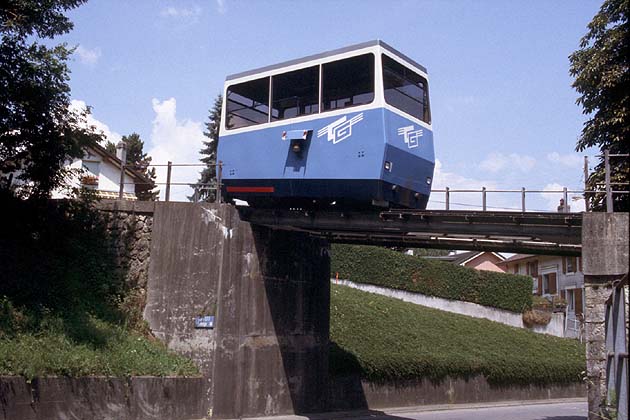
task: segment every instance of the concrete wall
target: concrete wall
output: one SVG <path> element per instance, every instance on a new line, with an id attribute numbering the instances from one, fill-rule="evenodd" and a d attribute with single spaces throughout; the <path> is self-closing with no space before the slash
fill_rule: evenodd
<path id="1" fill-rule="evenodd" d="M 561 337 L 565 337 L 564 320 L 564 314 L 560 313 L 554 313 L 549 324 L 544 326 L 535 326 L 532 328 L 525 327 L 521 314 L 468 302 L 450 300 L 442 298 L 366 284 L 356 283 L 346 280 L 330 280 L 339 284 L 368 292 L 399 299 L 404 301 L 445 311 L 473 317 L 486 319 L 514 327 L 528 329 L 534 332 Z"/>
<path id="2" fill-rule="evenodd" d="M 36 378 L 30 384 L 22 377 L 0 377 L 0 420 L 40 420 L 63 419 L 118 420 L 176 420 L 199 419 L 205 417 L 203 402 L 204 384 L 202 378 L 172 378 L 142 377 L 120 378 L 90 377 L 74 378 L 58 377 Z"/>
<path id="3" fill-rule="evenodd" d="M 331 380 L 330 395 L 331 410 L 347 410 L 363 408 L 380 409 L 399 407 L 441 404 L 453 404 L 510 401 L 543 400 L 550 399 L 584 397 L 586 393 L 585 384 L 554 385 L 541 387 L 536 385 L 520 386 L 492 386 L 482 377 L 475 377 L 467 380 L 447 378 L 439 383 L 423 380 L 394 381 L 383 383 L 374 383 L 361 380 L 355 377 L 339 377 Z"/>
<path id="4" fill-rule="evenodd" d="M 169 349 L 192 359 L 199 368 L 206 381 L 205 398 L 207 408 L 212 406 L 212 373 L 216 334 L 214 329 L 195 329 L 194 320 L 197 316 L 216 315 L 218 283 L 222 268 L 222 257 L 226 244 L 224 234 L 209 216 L 210 212 L 209 205 L 193 205 L 189 203 L 159 203 L 155 208 L 146 306 L 144 310 L 144 316 L 153 334 L 167 345 Z"/>
<path id="5" fill-rule="evenodd" d="M 300 233 L 278 232 L 263 228 L 255 228 L 241 221 L 235 208 L 228 205 L 177 203 L 158 203 L 154 215 L 147 302 L 144 314 L 152 331 L 172 349 L 190 357 L 200 366 L 205 379 L 205 404 L 216 418 L 238 418 L 244 416 L 270 415 L 320 411 L 326 407 L 329 319 L 329 260 L 327 243 Z M 199 315 L 216 315 L 215 330 L 196 330 L 192 320 Z"/>

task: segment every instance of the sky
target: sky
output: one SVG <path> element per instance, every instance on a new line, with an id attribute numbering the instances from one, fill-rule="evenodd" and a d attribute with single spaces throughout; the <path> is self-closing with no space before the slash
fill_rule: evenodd
<path id="1" fill-rule="evenodd" d="M 578 95 L 571 87 L 568 56 L 576 50 L 590 20 L 598 11 L 602 1 L 439 0 L 431 1 L 380 0 L 314 1 L 265 0 L 145 1 L 93 0 L 68 14 L 76 26 L 71 33 L 56 39 L 77 47 L 70 65 L 73 107 L 91 106 L 91 121 L 113 141 L 137 131 L 155 163 L 197 163 L 202 145 L 204 124 L 227 75 L 375 39 L 381 39 L 428 68 L 436 160 L 433 188 L 472 189 L 530 189 L 534 190 L 577 189 L 583 188 L 583 155 L 574 151 L 585 118 L 576 102 Z M 528 194 L 528 210 L 554 210 L 561 194 Z M 488 207 L 519 208 L 520 194 L 488 194 Z M 174 182 L 195 182 L 199 167 L 174 168 Z M 480 194 L 453 194 L 450 203 L 464 203 L 469 209 L 481 204 Z M 183 201 L 190 191 L 185 187 L 176 187 L 171 195 Z M 434 193 L 430 205 L 435 208 L 443 207 L 444 194 Z M 572 200 L 573 211 L 583 208 L 583 202 Z M 158 181 L 163 181 L 164 171 L 160 168 Z"/>

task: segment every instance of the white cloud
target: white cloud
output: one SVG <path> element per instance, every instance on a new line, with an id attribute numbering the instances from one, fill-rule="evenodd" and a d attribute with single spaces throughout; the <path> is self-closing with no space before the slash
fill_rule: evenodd
<path id="1" fill-rule="evenodd" d="M 444 190 L 447 186 L 452 190 L 475 190 L 475 192 L 456 193 L 450 192 L 450 209 L 455 210 L 469 209 L 476 210 L 481 210 L 482 199 L 480 190 L 484 187 L 488 189 L 497 189 L 497 184 L 493 181 L 469 178 L 452 172 L 445 171 L 440 160 L 436 160 L 433 180 L 432 185 L 432 190 Z M 428 207 L 432 209 L 445 209 L 445 192 L 436 192 L 431 194 Z M 488 201 L 488 206 L 505 206 L 506 203 L 495 199 L 492 203 Z"/>
<path id="2" fill-rule="evenodd" d="M 533 157 L 525 155 L 521 155 L 514 153 L 507 155 L 495 152 L 490 154 L 486 159 L 479 163 L 479 168 L 488 172 L 495 173 L 505 169 L 516 169 L 522 172 L 526 172 L 532 169 L 535 165 L 536 161 Z"/>
<path id="3" fill-rule="evenodd" d="M 552 152 L 547 155 L 547 158 L 550 162 L 560 164 L 569 167 L 574 168 L 578 168 L 582 166 L 584 162 L 584 157 L 574 153 L 566 154 L 562 155 L 556 152 Z"/>
<path id="4" fill-rule="evenodd" d="M 189 8 L 181 7 L 183 8 L 179 8 L 172 6 L 161 9 L 161 15 L 165 17 L 182 18 L 195 18 L 201 15 L 202 9 L 198 6 L 193 6 Z"/>
<path id="5" fill-rule="evenodd" d="M 82 63 L 90 66 L 94 66 L 98 61 L 102 54 L 100 48 L 94 48 L 92 49 L 86 48 L 80 45 L 75 49 L 75 53 L 79 58 Z"/>
<path id="6" fill-rule="evenodd" d="M 87 120 L 85 126 L 87 127 L 91 126 L 95 128 L 96 131 L 104 135 L 104 139 L 102 143 L 103 145 L 108 141 L 110 141 L 115 144 L 116 144 L 121 140 L 122 136 L 118 133 L 110 129 L 108 125 L 102 122 L 97 119 L 91 113 L 87 115 Z M 70 110 L 74 112 L 82 112 L 87 109 L 87 105 L 85 101 L 79 100 L 72 100 L 70 106 Z"/>
<path id="7" fill-rule="evenodd" d="M 224 14 L 227 12 L 227 7 L 226 0 L 216 0 L 217 8 L 218 13 L 223 15 Z"/>
<path id="8" fill-rule="evenodd" d="M 539 193 L 545 204 L 545 210 L 556 211 L 560 200 L 564 197 L 563 188 L 565 187 L 558 183 L 548 183 L 543 189 L 544 193 Z M 581 194 L 568 194 L 568 202 L 571 212 L 581 212 L 585 211 L 585 201 Z"/>
<path id="9" fill-rule="evenodd" d="M 151 138 L 152 147 L 148 152 L 154 164 L 166 164 L 169 160 L 174 164 L 189 163 L 199 163 L 199 151 L 203 146 L 203 141 L 208 139 L 203 135 L 203 126 L 201 122 L 196 122 L 188 119 L 178 120 L 176 114 L 176 101 L 174 97 L 161 102 L 154 98 L 152 102 L 153 109 L 156 114 L 153 123 Z M 174 166 L 172 170 L 171 183 L 193 183 L 197 181 L 201 167 L 193 166 L 180 167 Z M 178 201 L 187 201 L 186 196 L 192 194 L 192 189 L 185 185 L 183 186 L 171 186 L 171 200 Z M 163 184 L 166 180 L 166 167 L 157 167 L 157 182 Z M 165 191 L 165 185 L 159 185 L 161 199 L 164 199 Z"/>

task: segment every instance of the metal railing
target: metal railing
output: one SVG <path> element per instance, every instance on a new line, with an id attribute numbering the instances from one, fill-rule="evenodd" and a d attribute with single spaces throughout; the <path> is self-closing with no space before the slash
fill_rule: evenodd
<path id="1" fill-rule="evenodd" d="M 205 190 L 216 191 L 216 202 L 222 203 L 221 191 L 223 170 L 223 162 L 221 161 L 214 163 L 174 163 L 169 161 L 165 164 L 130 165 L 124 164 L 120 164 L 120 174 L 118 199 L 122 200 L 124 196 L 124 185 L 147 185 L 156 186 L 165 185 L 165 201 L 170 201 L 171 191 L 171 186 L 187 186 L 193 189 L 193 193 L 192 200 L 196 203 L 199 199 L 200 192 Z M 206 168 L 216 166 L 216 183 L 210 183 L 172 182 L 172 176 L 173 167 L 197 167 Z M 159 167 L 167 167 L 166 182 L 153 182 L 149 183 L 135 182 L 124 182 L 124 177 L 125 171 L 129 169 L 134 170 L 143 170 L 150 167 L 154 168 Z"/>
<path id="2" fill-rule="evenodd" d="M 615 410 L 617 420 L 628 420 L 628 383 L 629 379 L 628 356 L 628 321 L 626 317 L 626 311 L 628 287 L 628 274 L 623 278 L 613 283 L 613 291 L 606 303 L 606 316 L 605 320 L 607 367 L 606 373 L 607 383 L 607 405 Z"/>
<path id="3" fill-rule="evenodd" d="M 605 162 L 605 182 L 601 185 L 605 188 L 590 190 L 586 189 L 586 182 L 589 176 L 588 165 L 588 157 L 584 156 L 584 167 L 585 189 L 571 189 L 564 187 L 560 190 L 527 189 L 523 187 L 519 189 L 489 189 L 484 186 L 480 189 L 453 189 L 449 187 L 431 190 L 432 198 L 431 203 L 444 203 L 444 210 L 451 210 L 453 206 L 459 206 L 463 208 L 478 208 L 482 211 L 495 210 L 502 210 L 527 212 L 527 194 L 561 194 L 563 202 L 558 204 L 557 211 L 570 213 L 569 194 L 573 195 L 572 199 L 580 198 L 585 200 L 585 210 L 590 211 L 588 197 L 594 194 L 606 194 L 606 208 L 608 212 L 613 212 L 613 198 L 615 194 L 629 194 L 629 190 L 614 190 L 613 186 L 629 184 L 611 182 L 610 158 L 629 157 L 629 154 L 610 154 L 606 150 L 603 155 Z M 217 202 L 222 202 L 221 191 L 224 163 L 221 161 L 209 164 L 201 163 L 174 163 L 170 161 L 165 164 L 150 164 L 141 166 L 125 165 L 120 165 L 119 199 L 124 198 L 124 184 L 137 184 L 137 182 L 124 183 L 124 173 L 126 169 L 145 169 L 149 167 L 167 167 L 166 182 L 157 182 L 150 184 L 156 186 L 165 185 L 165 201 L 171 201 L 171 186 L 187 186 L 193 189 L 192 201 L 196 202 L 204 191 L 216 191 Z M 172 172 L 174 167 L 203 167 L 216 166 L 217 180 L 213 183 L 172 182 Z M 493 193 L 510 194 L 520 194 L 519 204 L 512 207 L 498 206 L 492 206 L 488 204 L 488 195 Z M 463 194 L 480 194 L 478 204 L 453 202 L 453 194 Z M 444 194 L 444 201 L 435 200 L 436 195 Z M 529 211 L 543 212 L 552 210 L 530 209 Z"/>
<path id="4" fill-rule="evenodd" d="M 605 167 L 605 182 L 604 182 L 606 198 L 606 212 L 611 213 L 614 211 L 613 206 L 613 195 L 620 192 L 611 190 L 613 185 L 628 185 L 628 182 L 616 183 L 611 182 L 611 177 L 610 158 L 626 158 L 630 157 L 630 154 L 610 154 L 608 150 L 605 150 L 603 155 L 604 159 Z M 624 191 L 623 193 L 628 193 L 628 191 Z"/>
<path id="5" fill-rule="evenodd" d="M 569 212 L 570 208 L 568 194 L 578 194 L 582 195 L 586 192 L 582 190 L 569 189 L 565 187 L 561 190 L 539 190 L 522 188 L 517 190 L 513 189 L 487 189 L 485 186 L 480 189 L 452 189 L 448 187 L 444 189 L 431 190 L 431 194 L 440 193 L 444 193 L 444 198 L 445 210 L 451 210 L 451 205 L 455 204 L 460 206 L 477 207 L 484 211 L 491 209 L 511 210 L 524 212 L 527 211 L 526 200 L 527 194 L 537 193 L 538 194 L 563 194 L 564 205 L 560 211 L 563 212 Z M 500 207 L 488 205 L 488 193 L 516 193 L 520 194 L 520 207 Z M 480 194 L 480 204 L 458 203 L 452 203 L 452 194 L 457 193 L 465 193 Z M 536 210 L 539 211 L 546 211 L 544 210 Z"/>

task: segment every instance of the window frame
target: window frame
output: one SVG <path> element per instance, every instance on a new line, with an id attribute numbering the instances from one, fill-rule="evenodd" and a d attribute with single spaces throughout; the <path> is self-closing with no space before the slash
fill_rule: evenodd
<path id="1" fill-rule="evenodd" d="M 377 56 L 374 51 L 368 51 L 363 53 L 326 62 L 320 63 L 319 76 L 320 84 L 319 113 L 327 113 L 361 106 L 365 106 L 373 104 L 377 97 Z M 325 109 L 324 98 L 324 66 L 335 63 L 351 59 L 355 59 L 364 56 L 371 56 L 371 63 L 373 66 L 373 78 L 371 82 L 371 92 L 373 96 L 370 101 L 363 103 L 337 108 Z"/>
<path id="2" fill-rule="evenodd" d="M 270 97 L 269 101 L 270 105 L 269 122 L 284 121 L 311 115 L 316 115 L 321 113 L 320 105 L 321 93 L 321 65 L 313 64 L 313 65 L 302 67 L 297 69 L 271 75 L 270 78 Z M 317 111 L 309 113 L 295 115 L 295 116 L 280 118 L 278 117 L 274 119 L 273 115 L 275 98 L 274 81 L 277 77 L 308 70 L 314 69 L 315 67 L 317 70 L 316 79 L 316 92 L 315 103 L 308 106 L 317 106 Z M 290 107 L 285 109 L 291 109 Z"/>
<path id="3" fill-rule="evenodd" d="M 271 76 L 263 76 L 248 80 L 239 82 L 228 85 L 225 90 L 225 102 L 224 106 L 225 110 L 224 126 L 226 130 L 235 130 L 259 125 L 267 123 L 270 121 L 271 110 L 270 106 L 271 90 Z M 230 88 L 248 83 L 260 81 L 261 80 L 268 79 L 267 84 L 267 103 L 266 101 L 267 112 L 266 121 L 260 122 L 253 122 L 249 124 L 237 127 L 229 127 L 228 124 L 230 114 L 230 110 L 228 108 Z M 262 112 L 254 108 L 251 108 L 244 105 L 246 109 L 252 109 L 258 112 Z M 238 116 L 243 119 L 248 120 L 248 118 Z M 243 96 L 239 94 L 235 92 L 238 96 Z M 264 104 L 261 102 L 259 106 Z M 234 101 L 232 102 L 239 103 Z"/>
<path id="4" fill-rule="evenodd" d="M 429 85 L 428 77 L 425 72 L 421 71 L 414 66 L 401 60 L 394 55 L 390 55 L 382 51 L 380 55 L 380 70 L 381 78 L 380 83 L 382 90 L 382 99 L 384 104 L 392 107 L 410 117 L 430 126 L 432 123 L 432 110 L 430 102 Z M 385 77 L 386 77 L 385 67 L 386 59 L 390 60 L 419 77 L 421 78 L 424 83 L 423 95 L 424 105 L 424 112 L 422 118 L 411 114 L 405 110 L 400 108 L 396 104 L 388 102 L 386 95 Z M 403 93 L 404 95 L 409 97 L 412 100 L 416 100 L 412 97 Z M 425 120 L 424 114 L 428 114 L 428 116 Z"/>
<path id="5" fill-rule="evenodd" d="M 262 72 L 256 75 L 252 75 L 249 80 L 243 80 L 235 79 L 226 84 L 224 89 L 223 122 L 220 129 L 230 132 L 271 123 L 279 123 L 279 124 L 299 118 L 312 116 L 365 106 L 369 106 L 375 103 L 380 94 L 378 81 L 380 73 L 379 68 L 378 54 L 381 50 L 370 49 L 368 50 L 358 51 L 354 54 L 343 57 L 336 57 L 330 60 L 312 63 L 304 63 L 298 68 L 289 69 L 285 68 L 278 72 L 274 73 L 270 73 Z M 323 75 L 325 65 L 367 55 L 372 57 L 373 72 L 371 86 L 372 99 L 368 102 L 350 106 L 324 110 L 323 103 L 324 92 Z M 273 78 L 282 75 L 296 71 L 307 69 L 313 67 L 317 67 L 318 71 L 318 83 L 317 112 L 280 119 L 273 119 Z M 228 109 L 228 93 L 232 87 L 253 81 L 267 78 L 269 86 L 268 91 L 268 99 L 266 105 L 268 109 L 267 118 L 266 122 L 260 122 L 238 127 L 228 127 L 229 114 Z"/>

